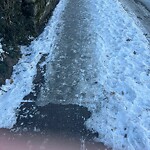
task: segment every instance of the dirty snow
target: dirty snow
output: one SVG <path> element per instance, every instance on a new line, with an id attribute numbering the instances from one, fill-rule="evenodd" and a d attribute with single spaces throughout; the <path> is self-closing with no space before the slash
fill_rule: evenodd
<path id="1" fill-rule="evenodd" d="M 150 150 L 150 53 L 149 44 L 141 29 L 139 27 L 123 8 L 118 0 L 94 0 L 96 1 L 87 0 L 87 7 L 93 17 L 92 24 L 93 22 L 94 31 L 97 38 L 94 39 L 97 44 L 97 57 L 94 61 L 99 61 L 99 71 L 100 69 L 98 80 L 99 84 L 101 85 L 99 91 L 94 91 L 101 93 L 99 97 L 96 101 L 96 104 L 91 101 L 86 104 L 84 103 L 92 112 L 92 117 L 85 123 L 89 129 L 99 132 L 99 136 L 97 140 L 102 142 L 116 150 Z M 8 79 L 6 85 L 2 86 L 3 90 L 8 91 L 5 93 L 4 91 L 0 91 L 0 115 L 1 113 L 0 127 L 4 127 L 11 128 L 16 121 L 15 110 L 21 102 L 24 96 L 28 94 L 32 89 L 32 83 L 34 76 L 36 73 L 36 65 L 42 56 L 42 54 L 50 53 L 47 61 L 52 58 L 51 54 L 54 47 L 54 42 L 58 38 L 57 34 L 60 33 L 60 26 L 62 26 L 61 15 L 60 15 L 65 7 L 67 0 L 62 0 L 58 6 L 52 18 L 43 32 L 38 39 L 32 42 L 31 46 L 22 48 L 23 55 L 18 64 L 14 68 L 14 72 L 12 76 L 13 83 L 11 84 Z M 88 89 L 85 84 L 85 89 Z M 89 30 L 93 30 L 90 27 Z M 82 97 L 81 99 L 81 105 L 82 103 Z M 26 56 L 27 54 L 31 55 Z"/>

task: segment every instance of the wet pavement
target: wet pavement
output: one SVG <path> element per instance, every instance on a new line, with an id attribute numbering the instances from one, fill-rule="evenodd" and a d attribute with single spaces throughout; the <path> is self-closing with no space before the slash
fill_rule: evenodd
<path id="1" fill-rule="evenodd" d="M 87 130 L 84 124 L 85 122 L 91 115 L 87 108 L 81 106 L 68 104 L 70 105 L 53 104 L 49 104 L 45 106 L 36 106 L 34 102 L 29 102 L 31 103 L 22 103 L 21 107 L 18 110 L 18 115 L 17 122 L 14 126 L 12 130 L 19 132 L 38 132 L 42 134 L 47 134 L 47 132 L 56 133 L 62 135 L 60 134 L 64 134 L 67 136 L 71 135 L 80 136 L 91 139 L 97 135 L 96 133 L 92 133 L 91 131 Z"/>
<path id="2" fill-rule="evenodd" d="M 50 104 L 43 106 L 36 106 L 35 102 L 21 103 L 21 107 L 18 110 L 18 115 L 17 122 L 11 130 L 0 129 L 0 148 L 6 150 L 36 150 L 40 150 L 43 148 L 46 150 L 50 149 L 55 150 L 86 150 L 88 147 L 88 150 L 108 150 L 106 146 L 103 145 L 103 143 L 93 141 L 95 140 L 93 139 L 99 136 L 96 132 L 87 130 L 85 125 L 85 121 L 91 116 L 91 114 L 86 107 L 81 106 L 69 104 L 68 105 L 54 104 Z"/>

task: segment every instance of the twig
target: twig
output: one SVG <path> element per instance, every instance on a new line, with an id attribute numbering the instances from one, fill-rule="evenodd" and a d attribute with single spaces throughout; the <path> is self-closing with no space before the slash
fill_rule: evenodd
<path id="1" fill-rule="evenodd" d="M 0 89 L 1 91 L 6 92 L 8 91 L 6 91 L 1 88 Z"/>

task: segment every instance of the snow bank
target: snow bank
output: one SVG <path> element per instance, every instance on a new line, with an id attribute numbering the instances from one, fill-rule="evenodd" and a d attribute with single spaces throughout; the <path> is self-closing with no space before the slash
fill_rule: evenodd
<path id="1" fill-rule="evenodd" d="M 0 128 L 12 128 L 13 126 L 16 122 L 16 110 L 17 108 L 23 100 L 24 96 L 28 94 L 32 91 L 32 82 L 36 73 L 36 66 L 39 61 L 44 54 L 48 54 L 47 62 L 53 56 L 51 56 L 54 46 L 53 44 L 60 32 L 62 25 L 61 21 L 60 23 L 61 13 L 65 7 L 65 0 L 62 0 L 58 5 L 54 13 L 52 18 L 50 20 L 44 31 L 38 38 L 33 41 L 29 47 L 22 47 L 22 58 L 21 58 L 16 66 L 14 66 L 14 71 L 12 76 L 11 79 L 6 81 L 6 85 L 3 85 L 0 90 L 0 117 L 1 115 L 0 124 Z"/>
<path id="2" fill-rule="evenodd" d="M 116 150 L 150 150 L 150 50 L 148 46 L 149 44 L 147 40 L 140 29 L 124 10 L 118 0 L 96 0 L 93 10 L 99 12 L 99 16 L 96 21 L 98 34 L 101 47 L 99 47 L 100 55 L 99 61 L 101 62 L 101 66 L 100 81 L 103 88 L 103 98 L 99 99 L 99 105 L 96 105 L 97 109 L 93 110 L 93 114 L 86 124 L 89 129 L 97 131 L 99 134 L 99 138 L 96 140 L 103 142 L 111 147 Z M 89 107 L 90 110 L 90 104 Z"/>

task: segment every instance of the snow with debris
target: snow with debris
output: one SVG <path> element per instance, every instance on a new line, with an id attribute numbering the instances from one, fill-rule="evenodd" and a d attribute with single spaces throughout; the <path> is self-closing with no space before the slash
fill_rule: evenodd
<path id="1" fill-rule="evenodd" d="M 98 57 L 94 60 L 99 62 L 97 67 L 99 71 L 98 83 L 101 85 L 99 91 L 93 91 L 101 94 L 95 103 L 92 104 L 92 99 L 85 105 L 92 111 L 92 117 L 85 123 L 89 129 L 99 132 L 99 136 L 97 140 L 102 142 L 116 150 L 150 150 L 150 54 L 149 43 L 140 28 L 123 8 L 121 4 L 118 0 L 94 0 L 96 1 L 86 0 L 86 8 L 93 18 L 91 21 L 92 25 L 89 25 L 89 31 L 92 30 L 97 37 L 93 39 L 97 46 L 96 48 Z M 43 54 L 49 53 L 47 61 L 51 59 L 52 55 L 51 55 L 55 45 L 55 41 L 58 40 L 59 34 L 64 22 L 61 22 L 61 16 L 68 0 L 62 0 L 59 4 L 52 18 L 43 32 L 38 39 L 32 42 L 31 46 L 22 48 L 23 55 L 18 64 L 14 68 L 14 72 L 12 76 L 13 81 L 12 85 L 7 79 L 7 84 L 1 87 L 2 89 L 8 92 L 1 91 L 0 102 L 0 115 L 1 113 L 0 127 L 4 127 L 11 128 L 16 121 L 15 110 L 19 105 L 25 95 L 29 94 L 32 89 L 32 83 L 34 76 L 36 73 L 36 66 Z M 83 84 L 84 89 L 90 90 L 90 87 L 86 88 L 86 84 Z"/>
<path id="2" fill-rule="evenodd" d="M 150 104 L 150 53 L 149 44 L 147 40 L 143 34 L 141 30 L 129 16 L 126 11 L 122 8 L 121 4 L 116 0 L 108 0 L 106 1 L 101 0 L 97 1 L 97 8 L 99 11 L 99 27 L 98 31 L 99 37 L 103 37 L 103 44 L 104 49 L 100 49 L 101 53 L 99 60 L 101 62 L 101 66 L 100 81 L 103 86 L 104 96 L 99 102 L 100 108 L 94 112 L 91 118 L 87 122 L 87 126 L 91 129 L 96 130 L 99 134 L 99 140 L 112 147 L 115 149 L 136 150 L 146 150 L 150 149 Z"/>

